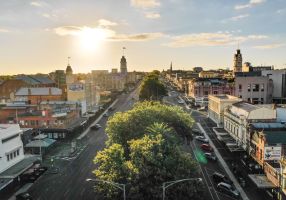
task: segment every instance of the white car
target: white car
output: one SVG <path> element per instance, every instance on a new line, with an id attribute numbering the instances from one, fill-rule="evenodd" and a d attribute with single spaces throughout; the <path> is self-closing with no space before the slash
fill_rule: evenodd
<path id="1" fill-rule="evenodd" d="M 201 142 L 205 143 L 209 143 L 209 140 L 203 136 L 196 136 L 195 139 Z"/>

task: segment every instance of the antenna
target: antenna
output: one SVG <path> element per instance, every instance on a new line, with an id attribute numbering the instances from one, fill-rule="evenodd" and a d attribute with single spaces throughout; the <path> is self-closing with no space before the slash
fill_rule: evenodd
<path id="1" fill-rule="evenodd" d="M 126 47 L 123 47 L 122 49 L 123 57 L 125 54 Z"/>
<path id="2" fill-rule="evenodd" d="M 237 49 L 239 49 L 239 40 L 237 44 Z"/>
<path id="3" fill-rule="evenodd" d="M 72 57 L 68 57 L 68 65 L 70 65 L 70 62 L 69 62 L 71 58 Z"/>

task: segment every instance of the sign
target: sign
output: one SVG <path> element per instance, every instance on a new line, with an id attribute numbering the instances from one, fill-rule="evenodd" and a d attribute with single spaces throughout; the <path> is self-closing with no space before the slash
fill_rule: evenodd
<path id="1" fill-rule="evenodd" d="M 281 159 L 281 155 L 282 147 L 280 146 L 267 146 L 269 147 L 264 147 L 264 160 L 279 160 Z"/>

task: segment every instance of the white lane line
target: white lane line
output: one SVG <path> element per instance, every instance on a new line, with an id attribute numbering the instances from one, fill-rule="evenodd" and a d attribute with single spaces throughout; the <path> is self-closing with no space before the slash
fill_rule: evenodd
<path id="1" fill-rule="evenodd" d="M 204 169 L 206 172 L 208 179 L 212 186 L 212 188 L 214 188 L 215 193 L 218 199 L 220 199 L 217 193 L 216 189 L 213 184 L 210 178 L 208 173 L 207 173 L 206 169 Z"/>
<path id="2" fill-rule="evenodd" d="M 212 192 L 211 192 L 208 184 L 206 180 L 207 180 L 205 176 L 202 168 L 196 155 L 193 148 L 192 149 L 192 145 L 190 145 L 190 146 L 197 161 L 200 169 L 204 178 L 205 184 L 206 182 L 206 187 L 208 188 L 209 192 L 210 193 L 213 200 L 214 200 L 214 198 Z M 195 147 L 194 141 L 192 141 L 192 143 Z"/>

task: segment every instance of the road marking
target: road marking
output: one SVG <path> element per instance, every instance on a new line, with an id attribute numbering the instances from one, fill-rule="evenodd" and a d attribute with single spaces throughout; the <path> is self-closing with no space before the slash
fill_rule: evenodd
<path id="1" fill-rule="evenodd" d="M 200 164 L 198 159 L 195 153 L 194 152 L 194 148 L 193 150 L 192 145 L 190 145 L 191 148 L 197 161 L 199 165 L 199 167 L 201 171 L 204 178 L 205 184 L 206 182 L 206 187 L 207 187 L 212 198 L 214 200 L 214 198 L 212 192 L 211 192 L 208 184 L 206 180 L 207 180 L 202 169 L 201 164 Z M 192 141 L 192 143 L 195 147 L 196 145 L 194 143 L 194 141 Z"/>

